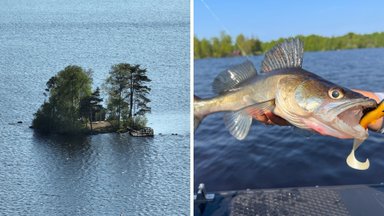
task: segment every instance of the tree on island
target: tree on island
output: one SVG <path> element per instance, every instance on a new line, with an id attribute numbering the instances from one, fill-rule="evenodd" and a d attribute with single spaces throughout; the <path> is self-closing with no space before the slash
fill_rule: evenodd
<path id="1" fill-rule="evenodd" d="M 116 120 L 118 129 L 121 127 L 121 120 L 126 126 L 137 129 L 145 126 L 146 122 L 145 114 L 151 111 L 151 108 L 147 105 L 150 101 L 147 97 L 151 89 L 145 84 L 151 81 L 146 74 L 146 69 L 141 69 L 139 65 L 133 65 L 125 63 L 121 63 L 112 66 L 104 86 L 108 94 L 108 110 L 110 119 Z"/>
<path id="2" fill-rule="evenodd" d="M 103 107 L 100 103 L 104 100 L 100 97 L 100 88 L 96 87 L 98 88 L 90 95 L 82 98 L 80 102 L 80 115 L 83 117 L 87 118 L 89 122 L 91 132 L 93 131 L 92 122 L 96 120 L 96 114 L 97 114 L 103 111 Z"/>
<path id="3" fill-rule="evenodd" d="M 98 120 L 105 120 L 106 110 L 102 105 L 103 100 L 100 96 L 100 90 L 98 87 L 93 93 L 91 86 L 92 85 L 91 70 L 85 70 L 78 66 L 68 66 L 56 75 L 50 78 L 46 84 L 47 87 L 44 94 L 47 98 L 35 114 L 32 124 L 32 128 L 45 133 L 81 133 L 93 131 L 94 127 L 92 122 Z M 121 64 L 113 65 L 105 82 L 104 87 L 108 94 L 108 104 L 107 109 L 110 122 L 104 122 L 104 126 L 98 126 L 97 130 L 102 131 L 125 130 L 129 127 L 135 129 L 140 129 L 146 126 L 146 119 L 145 114 L 152 110 L 148 105 L 150 101 L 147 96 L 151 89 L 146 85 L 151 81 L 146 74 L 146 69 L 140 68 L 140 65 L 132 65 L 123 63 Z M 111 127 L 116 122 L 118 127 Z M 122 126 L 119 121 L 123 121 Z"/>
<path id="4" fill-rule="evenodd" d="M 42 132 L 51 133 L 49 132 L 64 133 L 73 133 L 84 129 L 84 125 L 81 121 L 81 114 L 80 112 L 81 100 L 91 95 L 91 85 L 92 81 L 91 76 L 91 70 L 87 71 L 78 66 L 70 65 L 56 75 L 50 78 L 46 85 L 47 87 L 45 95 L 49 97 L 34 115 L 35 117 L 32 123 L 32 127 Z"/>
<path id="5" fill-rule="evenodd" d="M 109 77 L 105 80 L 104 87 L 108 95 L 108 103 L 107 107 L 109 118 L 113 120 L 117 120 L 117 127 L 120 128 L 120 122 L 122 118 L 122 113 L 127 113 L 129 106 L 126 100 L 129 96 L 129 92 L 130 64 L 119 64 L 117 65 L 113 65 L 109 73 Z"/>
<path id="6" fill-rule="evenodd" d="M 147 105 L 150 101 L 150 100 L 147 96 L 151 90 L 146 84 L 147 83 L 151 81 L 147 76 L 146 73 L 146 69 L 140 69 L 140 65 L 134 65 L 131 72 L 130 87 L 130 99 L 129 108 L 130 106 L 129 118 L 131 118 L 135 115 L 143 116 L 147 113 L 151 113 L 151 108 Z"/>

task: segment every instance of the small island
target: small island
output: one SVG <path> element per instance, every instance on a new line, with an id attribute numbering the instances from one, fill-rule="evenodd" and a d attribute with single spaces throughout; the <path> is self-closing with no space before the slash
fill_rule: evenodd
<path id="1" fill-rule="evenodd" d="M 151 100 L 147 97 L 152 89 L 146 85 L 151 81 L 146 74 L 147 70 L 138 65 L 133 65 L 125 63 L 121 63 L 112 66 L 108 76 L 100 89 L 99 87 L 92 91 L 92 69 L 86 70 L 79 66 L 73 65 L 68 66 L 47 81 L 44 94 L 46 97 L 45 101 L 34 115 L 31 128 L 41 133 L 49 134 L 53 133 L 58 134 L 92 134 L 116 132 L 121 133 L 128 132 L 133 136 L 153 136 L 153 129 L 146 126 L 147 122 L 146 113 L 151 113 L 151 108 L 147 105 Z M 103 98 L 100 97 L 101 89 L 107 96 L 106 107 L 103 106 Z"/>

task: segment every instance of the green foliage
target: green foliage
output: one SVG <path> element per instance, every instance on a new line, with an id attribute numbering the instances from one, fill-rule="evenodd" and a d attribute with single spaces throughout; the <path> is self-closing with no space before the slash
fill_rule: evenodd
<path id="1" fill-rule="evenodd" d="M 80 116 L 85 118 L 88 119 L 90 126 L 91 132 L 93 129 L 92 124 L 93 123 L 91 122 L 96 120 L 96 114 L 100 113 L 103 109 L 102 105 L 100 104 L 103 100 L 104 99 L 100 98 L 100 90 L 98 87 L 91 95 L 83 97 L 80 101 Z"/>
<path id="2" fill-rule="evenodd" d="M 201 44 L 199 40 L 195 37 L 194 38 L 194 46 L 193 44 L 194 50 L 194 54 L 195 58 L 203 58 L 208 56 L 203 56 L 203 53 L 201 49 Z"/>
<path id="3" fill-rule="evenodd" d="M 203 39 L 200 44 L 201 48 L 201 54 L 203 57 L 207 57 L 212 56 L 212 47 L 208 40 L 204 39 Z"/>
<path id="4" fill-rule="evenodd" d="M 241 34 L 237 36 L 234 44 L 233 44 L 231 36 L 226 34 L 222 32 L 219 38 L 215 37 L 210 40 L 204 38 L 200 40 L 195 36 L 194 39 L 194 58 L 219 57 L 224 57 L 236 55 L 251 55 L 260 54 L 262 51 L 262 45 L 261 41 L 256 38 L 250 37 L 252 38 L 247 38 Z"/>
<path id="5" fill-rule="evenodd" d="M 261 41 L 255 38 L 247 38 L 243 35 L 241 34 L 239 35 L 238 35 L 236 39 L 235 50 L 236 50 L 235 53 L 238 53 L 242 55 L 243 56 L 260 54 L 261 52 Z"/>
<path id="6" fill-rule="evenodd" d="M 135 116 L 131 118 L 130 118 L 125 121 L 124 122 L 124 127 L 127 127 L 135 130 L 139 130 L 145 127 L 146 127 L 147 122 L 147 118 L 144 116 Z"/>
<path id="7" fill-rule="evenodd" d="M 147 97 L 151 89 L 145 84 L 151 81 L 146 74 L 146 69 L 140 68 L 140 65 L 133 65 L 122 63 L 121 64 L 113 65 L 104 86 L 108 94 L 108 105 L 107 107 L 109 119 L 113 120 L 117 120 L 118 127 L 122 126 L 120 123 L 123 119 L 123 123 L 127 122 L 135 116 L 143 116 L 152 110 L 147 104 L 151 101 Z"/>
<path id="8" fill-rule="evenodd" d="M 45 95 L 49 97 L 35 114 L 35 117 L 32 123 L 33 128 L 46 133 L 74 133 L 84 129 L 84 126 L 80 120 L 80 101 L 91 94 L 91 71 L 86 71 L 78 66 L 67 66 L 64 70 L 60 71 L 56 76 L 50 78 L 46 84 L 47 87 Z"/>
<path id="9" fill-rule="evenodd" d="M 147 96 L 152 89 L 146 85 L 151 81 L 146 74 L 146 69 L 140 68 L 140 65 L 132 65 L 123 63 L 121 64 L 113 65 L 103 86 L 108 95 L 108 100 L 107 109 L 103 108 L 99 87 L 93 93 L 91 89 L 92 80 L 91 78 L 92 70 L 87 71 L 78 66 L 68 66 L 57 74 L 49 79 L 46 84 L 45 95 L 47 99 L 34 115 L 34 119 L 32 123 L 32 127 L 41 132 L 48 133 L 71 133 L 88 132 L 88 123 L 92 132 L 93 127 L 92 121 L 105 120 L 105 116 L 108 115 L 108 120 L 116 131 L 122 130 L 125 131 L 127 126 L 137 129 L 144 128 L 147 122 L 145 114 L 150 112 L 151 108 L 147 104 L 151 101 Z M 100 130 L 100 126 L 96 129 Z M 123 121 L 123 126 L 120 122 Z"/>
<path id="10" fill-rule="evenodd" d="M 241 54 L 241 55 L 245 56 L 249 54 L 250 53 L 248 49 L 248 46 L 246 44 L 246 40 L 244 35 L 242 34 L 241 34 L 237 36 L 236 39 L 235 49 L 238 50 L 240 50 Z"/>
<path id="11" fill-rule="evenodd" d="M 57 124 L 58 119 L 54 118 L 54 110 L 52 105 L 48 102 L 44 102 L 44 103 L 38 110 L 34 115 L 35 117 L 33 120 L 32 124 L 33 128 L 35 128 L 44 133 L 48 133 L 52 130 L 57 130 L 56 126 Z"/>
<path id="12" fill-rule="evenodd" d="M 228 35 L 223 32 L 222 32 L 220 36 L 220 47 L 219 54 L 223 57 L 232 55 L 232 53 L 234 49 L 232 43 L 232 41 L 231 36 Z"/>
<path id="13" fill-rule="evenodd" d="M 237 55 L 255 55 L 260 54 L 269 50 L 276 44 L 283 41 L 283 38 L 267 42 L 262 42 L 256 38 L 248 38 L 241 34 L 236 37 L 236 40 L 233 44 L 230 36 L 223 33 L 222 32 L 220 38 L 215 37 L 210 40 L 205 39 L 199 40 L 196 36 L 194 37 L 195 51 L 194 57 L 197 59 L 199 58 L 214 57 L 221 57 Z M 377 32 L 370 34 L 361 34 L 349 33 L 345 35 L 337 37 L 325 37 L 317 35 L 307 35 L 309 36 L 298 35 L 297 37 L 304 41 L 305 51 L 314 51 L 337 50 L 345 49 L 368 48 L 384 47 L 384 32 Z"/>
<path id="14" fill-rule="evenodd" d="M 130 108 L 129 117 L 133 117 L 133 115 L 137 116 L 135 115 L 143 116 L 147 113 L 151 113 L 151 108 L 147 105 L 150 101 L 150 100 L 147 96 L 150 92 L 151 90 L 152 89 L 145 84 L 151 81 L 147 76 L 146 73 L 146 69 L 142 69 L 141 70 L 140 65 L 136 65 L 132 68 L 131 75 L 130 98 Z"/>
<path id="15" fill-rule="evenodd" d="M 116 64 L 118 65 L 113 65 L 109 73 L 109 77 L 105 80 L 104 88 L 108 94 L 108 103 L 107 108 L 110 121 L 111 120 L 117 120 L 118 124 L 118 127 L 120 127 L 120 121 L 122 116 L 122 112 L 124 112 L 129 109 L 128 104 L 125 100 L 129 97 L 129 90 L 131 70 L 129 64 Z"/>

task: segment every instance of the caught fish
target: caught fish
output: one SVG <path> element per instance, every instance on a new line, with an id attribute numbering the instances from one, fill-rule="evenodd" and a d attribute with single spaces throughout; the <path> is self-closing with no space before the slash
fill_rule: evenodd
<path id="1" fill-rule="evenodd" d="M 256 69 L 250 61 L 234 66 L 220 73 L 213 82 L 213 90 L 218 96 L 212 98 L 202 99 L 195 97 L 194 102 L 194 125 L 196 129 L 204 117 L 212 113 L 224 112 L 224 122 L 230 133 L 239 140 L 244 139 L 248 133 L 254 116 L 258 116 L 270 112 L 284 119 L 293 125 L 299 128 L 342 139 L 366 140 L 368 133 L 359 123 L 365 111 L 376 108 L 377 104 L 375 100 L 366 97 L 347 88 L 340 86 L 322 78 L 302 68 L 303 54 L 303 43 L 298 39 L 290 39 L 276 46 L 266 53 L 262 64 L 261 73 L 257 73 Z M 350 161 L 361 163 L 352 155 Z M 359 168 L 360 164 L 352 168 Z"/>

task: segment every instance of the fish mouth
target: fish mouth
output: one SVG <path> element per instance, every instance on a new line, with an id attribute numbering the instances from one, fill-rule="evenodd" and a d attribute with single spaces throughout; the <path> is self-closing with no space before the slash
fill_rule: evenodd
<path id="1" fill-rule="evenodd" d="M 368 98 L 363 98 L 359 99 L 356 99 L 350 100 L 339 105 L 331 109 L 330 112 L 332 112 L 337 116 L 344 113 L 348 111 L 355 111 L 359 110 L 364 114 L 376 108 L 377 106 L 377 104 L 375 100 Z"/>
<path id="2" fill-rule="evenodd" d="M 363 139 L 367 138 L 368 134 L 367 130 L 360 125 L 360 121 L 363 115 L 373 109 L 376 108 L 377 104 L 375 100 L 367 98 L 360 98 L 358 99 L 353 99 L 335 106 L 329 111 L 329 115 L 325 115 L 325 119 L 323 118 L 327 123 L 332 123 L 328 125 L 335 130 L 333 136 L 346 139 L 351 138 Z"/>

